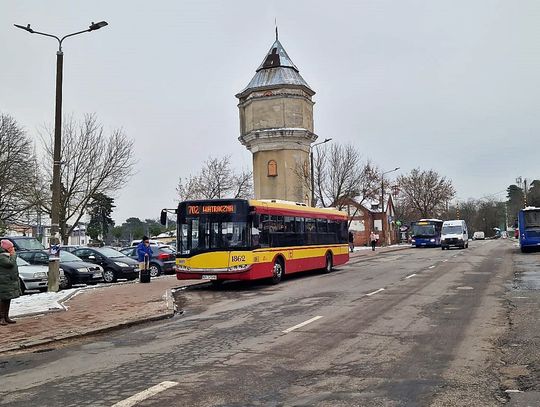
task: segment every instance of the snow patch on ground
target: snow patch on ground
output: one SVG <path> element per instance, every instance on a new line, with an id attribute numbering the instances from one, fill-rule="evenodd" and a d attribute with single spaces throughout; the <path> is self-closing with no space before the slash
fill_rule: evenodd
<path id="1" fill-rule="evenodd" d="M 63 290 L 59 292 L 49 292 L 24 295 L 11 301 L 10 316 L 14 317 L 31 314 L 47 312 L 53 310 L 63 310 L 67 309 L 60 303 L 75 294 L 81 288 L 72 288 L 74 289 Z"/>

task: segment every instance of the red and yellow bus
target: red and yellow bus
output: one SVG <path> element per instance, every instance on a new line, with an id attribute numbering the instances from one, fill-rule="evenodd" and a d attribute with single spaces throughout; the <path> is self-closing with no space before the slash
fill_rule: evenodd
<path id="1" fill-rule="evenodd" d="M 324 269 L 329 272 L 334 266 L 346 263 L 349 259 L 347 215 L 335 209 L 315 208 L 284 201 L 227 199 L 228 200 L 199 200 L 181 202 L 175 212 L 177 216 L 177 279 L 209 279 L 217 284 L 225 280 L 249 280 L 270 278 L 273 283 L 278 283 L 284 275 L 315 269 Z M 165 210 L 162 214 L 162 221 L 166 215 Z"/>

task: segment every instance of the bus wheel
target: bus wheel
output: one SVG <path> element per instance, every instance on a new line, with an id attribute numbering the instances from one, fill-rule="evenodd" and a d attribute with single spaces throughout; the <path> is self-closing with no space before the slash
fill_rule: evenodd
<path id="1" fill-rule="evenodd" d="M 273 274 L 271 280 L 273 284 L 278 284 L 281 280 L 283 276 L 284 272 L 284 268 L 283 263 L 281 259 L 277 259 L 274 264 L 273 270 Z"/>
<path id="2" fill-rule="evenodd" d="M 325 270 L 324 268 L 325 273 L 329 273 L 332 271 L 333 267 L 333 259 L 331 253 L 327 253 L 326 255 Z"/>

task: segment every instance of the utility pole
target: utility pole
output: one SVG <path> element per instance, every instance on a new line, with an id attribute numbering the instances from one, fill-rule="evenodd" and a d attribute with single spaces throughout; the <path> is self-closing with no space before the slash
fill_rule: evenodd
<path id="1" fill-rule="evenodd" d="M 30 27 L 30 23 L 26 26 L 15 24 L 15 27 L 22 29 L 32 34 L 36 34 L 56 39 L 58 43 L 58 50 L 56 54 L 56 86 L 55 121 L 53 152 L 53 168 L 52 191 L 51 218 L 51 234 L 50 243 L 51 251 L 49 259 L 48 290 L 56 292 L 59 290 L 59 255 L 57 252 L 60 242 L 59 230 L 62 188 L 61 181 L 61 133 L 62 111 L 63 58 L 62 42 L 69 37 L 99 29 L 108 25 L 106 21 L 102 21 L 97 23 L 92 22 L 88 29 L 66 35 L 61 38 L 55 35 L 36 31 Z M 56 249 L 52 251 L 54 245 Z"/>

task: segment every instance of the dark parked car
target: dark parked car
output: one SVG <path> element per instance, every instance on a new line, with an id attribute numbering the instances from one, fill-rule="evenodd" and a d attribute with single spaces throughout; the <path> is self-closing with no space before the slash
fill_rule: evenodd
<path id="1" fill-rule="evenodd" d="M 60 250 L 60 267 L 64 272 L 64 279 L 61 281 L 60 288 L 65 289 L 70 288 L 75 284 L 90 284 L 102 281 L 102 277 L 103 270 L 101 266 L 88 262 L 84 262 L 83 260 L 69 252 Z M 18 256 L 33 265 L 39 265 L 48 266 L 49 258 L 47 251 L 39 250 L 18 251 Z"/>
<path id="2" fill-rule="evenodd" d="M 94 248 L 87 247 L 74 250 L 72 253 L 85 261 L 99 265 L 103 268 L 103 278 L 105 282 L 110 283 L 114 282 L 119 278 L 125 278 L 129 280 L 133 280 L 137 278 L 139 274 L 139 266 L 137 261 L 126 256 L 122 253 L 109 247 L 104 247 Z"/>
<path id="3" fill-rule="evenodd" d="M 61 251 L 73 252 L 76 249 L 82 247 L 78 245 L 61 245 L 60 248 Z"/>
<path id="4" fill-rule="evenodd" d="M 151 247 L 153 254 L 149 265 L 151 277 L 155 277 L 163 273 L 165 274 L 169 273 L 172 274 L 176 272 L 176 259 L 175 252 L 166 246 L 151 245 Z M 136 249 L 136 247 L 128 247 L 119 251 L 132 259 L 138 260 Z"/>

